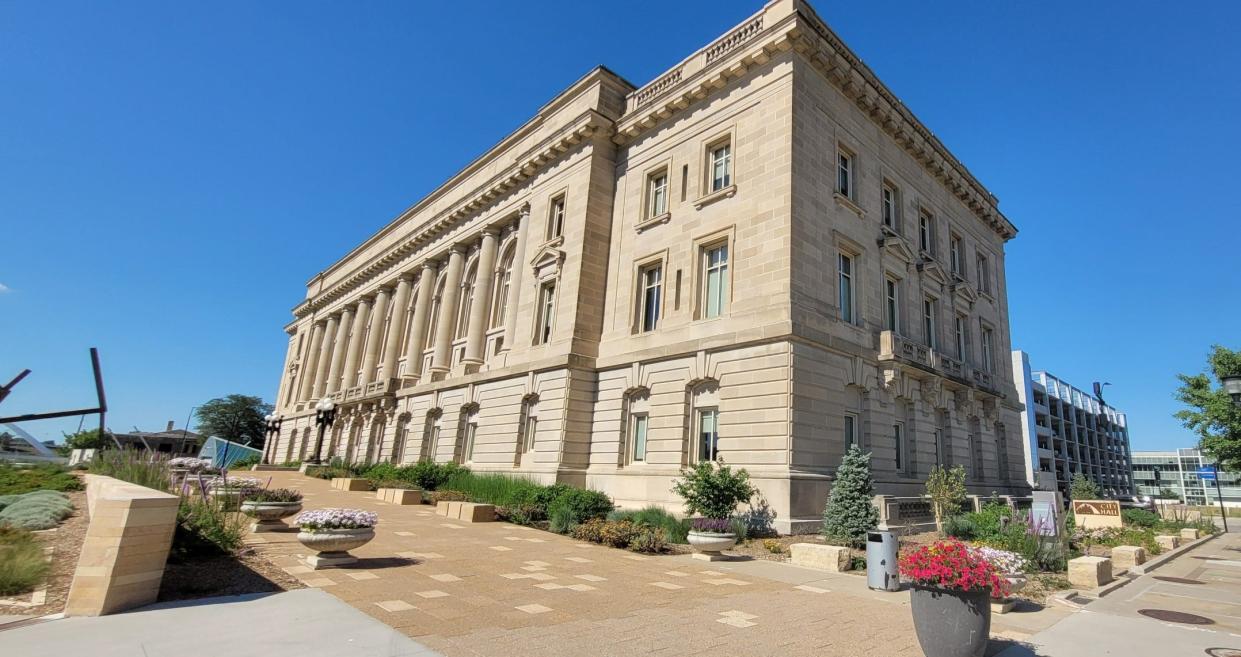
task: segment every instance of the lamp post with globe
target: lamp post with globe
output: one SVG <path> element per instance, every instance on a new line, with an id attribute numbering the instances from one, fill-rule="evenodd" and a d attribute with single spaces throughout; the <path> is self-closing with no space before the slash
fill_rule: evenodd
<path id="1" fill-rule="evenodd" d="M 322 463 L 321 456 L 321 450 L 325 431 L 334 423 L 336 412 L 335 403 L 329 398 L 325 397 L 318 402 L 315 407 L 316 411 L 316 417 L 315 421 L 318 428 L 318 435 L 314 453 L 311 462 L 317 464 Z"/>

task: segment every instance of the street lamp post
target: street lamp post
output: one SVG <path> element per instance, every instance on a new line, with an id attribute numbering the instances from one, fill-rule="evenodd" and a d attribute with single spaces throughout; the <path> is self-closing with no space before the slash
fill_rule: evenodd
<path id="1" fill-rule="evenodd" d="M 265 419 L 266 434 L 263 463 L 270 464 L 274 455 L 275 442 L 274 437 L 278 436 L 283 420 L 281 416 L 274 414 L 268 414 Z"/>
<path id="2" fill-rule="evenodd" d="M 334 402 L 329 398 L 325 397 L 319 401 L 316 407 L 316 417 L 315 421 L 318 428 L 318 435 L 315 450 L 311 462 L 317 464 L 321 464 L 321 450 L 325 431 L 332 425 L 335 419 L 336 411 Z"/>

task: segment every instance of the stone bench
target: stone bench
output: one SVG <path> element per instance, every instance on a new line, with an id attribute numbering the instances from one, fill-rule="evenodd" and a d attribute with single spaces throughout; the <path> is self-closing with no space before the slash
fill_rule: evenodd
<path id="1" fill-rule="evenodd" d="M 344 491 L 369 491 L 373 489 L 370 481 L 364 478 L 333 478 L 331 481 L 332 488 Z"/>
<path id="2" fill-rule="evenodd" d="M 791 561 L 795 565 L 833 572 L 846 571 L 852 569 L 852 557 L 850 549 L 846 547 L 808 543 L 798 543 L 790 545 Z"/>
<path id="3" fill-rule="evenodd" d="M 1187 541 L 1197 540 L 1200 536 L 1200 531 L 1195 528 L 1182 528 L 1180 531 L 1180 539 Z"/>
<path id="4" fill-rule="evenodd" d="M 1155 539 L 1158 545 L 1164 550 L 1168 551 L 1176 549 L 1180 545 L 1181 537 L 1176 535 L 1159 535 L 1155 537 Z"/>
<path id="5" fill-rule="evenodd" d="M 378 488 L 376 495 L 376 499 L 389 503 L 397 505 L 417 505 L 422 503 L 422 499 L 421 490 L 417 489 L 383 488 Z"/>
<path id="6" fill-rule="evenodd" d="M 1111 556 L 1113 567 L 1117 570 L 1129 570 L 1146 562 L 1147 557 L 1145 548 L 1138 546 L 1116 546 L 1111 551 Z"/>
<path id="7" fill-rule="evenodd" d="M 450 519 L 455 519 L 467 522 L 492 522 L 496 520 L 495 507 L 489 504 L 455 501 L 445 501 L 437 504 L 435 513 Z"/>
<path id="8" fill-rule="evenodd" d="M 1112 563 L 1110 559 L 1104 557 L 1084 556 L 1068 561 L 1068 578 L 1071 586 L 1076 589 L 1083 590 L 1092 590 L 1112 581 Z"/>

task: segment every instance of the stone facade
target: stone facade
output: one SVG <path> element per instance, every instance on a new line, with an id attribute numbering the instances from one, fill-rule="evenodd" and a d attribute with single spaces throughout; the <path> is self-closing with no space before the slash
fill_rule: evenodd
<path id="1" fill-rule="evenodd" d="M 849 432 L 873 457 L 879 493 L 918 494 L 933 463 L 965 464 L 974 493 L 1026 491 L 1015 392 L 1002 357 L 1009 349 L 1003 246 L 1016 232 L 985 189 L 802 1 L 777 0 L 641 89 L 598 67 L 543 107 L 533 119 L 308 283 L 307 299 L 296 307 L 276 411 L 286 418 L 266 457 L 272 463 L 309 458 L 315 447 L 314 402 L 327 395 L 342 409 L 324 442 L 325 453 L 357 461 L 459 460 L 477 471 L 502 472 L 599 488 L 627 507 L 655 503 L 679 510 L 669 485 L 682 467 L 713 455 L 751 472 L 781 531 L 816 526 Z"/>

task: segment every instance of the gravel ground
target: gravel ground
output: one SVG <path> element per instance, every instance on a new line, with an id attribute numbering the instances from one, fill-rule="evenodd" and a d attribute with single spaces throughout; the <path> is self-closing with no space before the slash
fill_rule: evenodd
<path id="1" fill-rule="evenodd" d="M 267 560 L 253 554 L 247 547 L 237 556 L 222 555 L 196 558 L 188 561 L 167 564 L 161 584 L 158 601 L 167 601 L 197 598 L 283 591 L 304 588 L 301 582 Z"/>
<path id="2" fill-rule="evenodd" d="M 55 529 L 35 532 L 41 544 L 52 549 L 52 568 L 46 583 L 46 596 L 44 604 L 32 607 L 0 605 L 0 615 L 43 615 L 59 613 L 63 611 L 89 521 L 86 511 L 86 496 L 83 491 L 67 493 L 76 510 Z M 8 600 L 31 601 L 31 593 L 4 599 Z"/>

